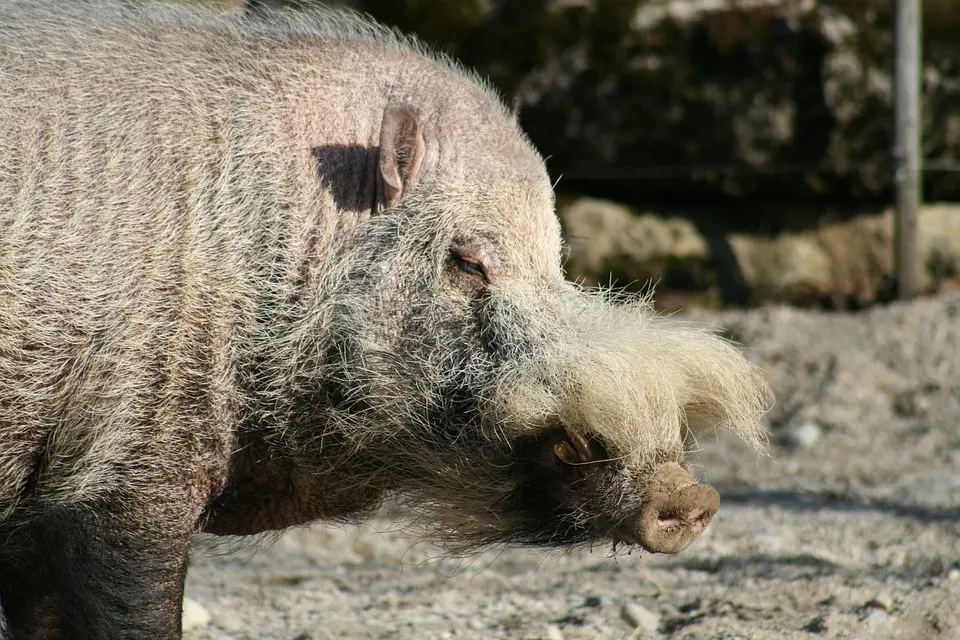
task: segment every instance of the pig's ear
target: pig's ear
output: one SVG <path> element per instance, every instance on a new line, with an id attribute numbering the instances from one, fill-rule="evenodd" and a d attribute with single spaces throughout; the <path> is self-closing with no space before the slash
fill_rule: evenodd
<path id="1" fill-rule="evenodd" d="M 379 163 L 384 207 L 390 207 L 399 201 L 402 196 L 409 194 L 418 180 L 425 152 L 425 147 L 418 113 L 411 105 L 388 105 L 385 111 L 380 132 L 380 144 Z"/>

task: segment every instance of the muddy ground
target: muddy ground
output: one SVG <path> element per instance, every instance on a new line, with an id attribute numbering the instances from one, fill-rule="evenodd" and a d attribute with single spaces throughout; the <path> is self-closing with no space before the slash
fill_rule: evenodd
<path id="1" fill-rule="evenodd" d="M 778 401 L 769 416 L 772 455 L 762 459 L 724 436 L 702 442 L 695 473 L 718 488 L 724 502 L 704 536 L 678 556 L 639 554 L 612 556 L 609 547 L 571 553 L 496 550 L 472 560 L 444 558 L 440 551 L 407 538 L 387 513 L 363 527 L 321 527 L 292 531 L 272 545 L 221 555 L 198 549 L 188 576 L 186 623 L 190 640 L 232 638 L 399 638 L 617 639 L 651 637 L 686 639 L 873 638 L 960 639 L 960 295 L 955 294 L 844 315 L 776 308 L 734 312 L 692 312 L 689 318 L 718 326 L 745 344 L 750 356 L 767 370 Z"/>

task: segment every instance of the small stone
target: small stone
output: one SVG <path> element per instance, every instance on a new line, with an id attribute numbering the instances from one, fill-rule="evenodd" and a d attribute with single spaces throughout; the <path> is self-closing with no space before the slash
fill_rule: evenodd
<path id="1" fill-rule="evenodd" d="M 904 567 L 908 561 L 908 556 L 905 550 L 897 550 L 892 553 L 887 566 L 891 569 L 898 569 Z"/>
<path id="2" fill-rule="evenodd" d="M 948 575 L 948 579 L 951 580 L 956 580 L 960 579 L 960 569 L 953 569 L 949 571 Z"/>
<path id="3" fill-rule="evenodd" d="M 894 604 L 893 599 L 889 593 L 885 592 L 880 592 L 873 598 L 867 602 L 867 606 L 870 607 L 879 608 L 888 611 L 892 610 Z"/>
<path id="4" fill-rule="evenodd" d="M 551 624 L 547 626 L 545 634 L 546 640 L 564 640 L 563 634 L 559 627 Z"/>
<path id="5" fill-rule="evenodd" d="M 229 634 L 240 634 L 247 630 L 247 624 L 238 616 L 234 613 L 223 616 L 219 615 L 218 616 L 215 626 Z"/>
<path id="6" fill-rule="evenodd" d="M 922 390 L 912 389 L 897 394 L 893 400 L 893 408 L 895 413 L 900 416 L 908 418 L 921 416 L 927 413 L 929 408 L 930 402 L 929 398 L 924 394 Z"/>
<path id="7" fill-rule="evenodd" d="M 775 554 L 780 552 L 782 548 L 782 541 L 780 536 L 772 533 L 761 533 L 754 536 L 754 540 L 761 552 L 769 554 Z"/>
<path id="8" fill-rule="evenodd" d="M 200 628 L 208 625 L 211 621 L 211 615 L 201 604 L 190 598 L 185 598 L 183 602 L 182 611 L 182 626 L 183 630 L 188 630 Z"/>
<path id="9" fill-rule="evenodd" d="M 885 622 L 889 619 L 889 615 L 884 611 L 880 609 L 873 609 L 864 619 L 864 623 L 869 624 L 879 624 Z"/>
<path id="10" fill-rule="evenodd" d="M 621 612 L 622 619 L 634 628 L 640 628 L 644 631 L 652 634 L 657 632 L 660 624 L 659 616 L 648 609 L 637 603 L 631 601 L 627 601 L 622 605 Z"/>
<path id="11" fill-rule="evenodd" d="M 823 432 L 822 428 L 814 422 L 807 422 L 796 425 L 792 425 L 785 430 L 784 439 L 789 446 L 800 449 L 809 449 L 815 445 L 822 436 Z"/>

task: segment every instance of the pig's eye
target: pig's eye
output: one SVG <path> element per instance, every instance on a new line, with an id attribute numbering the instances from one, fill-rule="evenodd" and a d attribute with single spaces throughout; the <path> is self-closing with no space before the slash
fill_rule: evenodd
<path id="1" fill-rule="evenodd" d="M 454 252 L 451 255 L 458 269 L 467 274 L 478 276 L 486 282 L 489 282 L 484 266 L 479 262 L 473 259 Z"/>

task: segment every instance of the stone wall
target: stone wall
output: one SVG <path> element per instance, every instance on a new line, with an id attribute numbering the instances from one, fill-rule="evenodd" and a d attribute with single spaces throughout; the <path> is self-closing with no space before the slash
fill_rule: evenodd
<path id="1" fill-rule="evenodd" d="M 730 233 L 710 220 L 719 216 L 704 212 L 694 216 L 635 211 L 613 202 L 584 198 L 564 203 L 559 210 L 568 245 L 567 276 L 588 285 L 605 284 L 639 291 L 654 283 L 658 291 L 657 302 L 663 309 L 678 306 L 757 305 L 778 302 L 835 309 L 856 309 L 887 300 L 893 295 L 892 210 L 879 211 L 840 221 L 823 221 L 816 229 L 769 234 Z M 923 266 L 921 286 L 925 294 L 956 287 L 960 273 L 960 206 L 942 204 L 925 206 L 918 217 L 920 255 Z"/>

